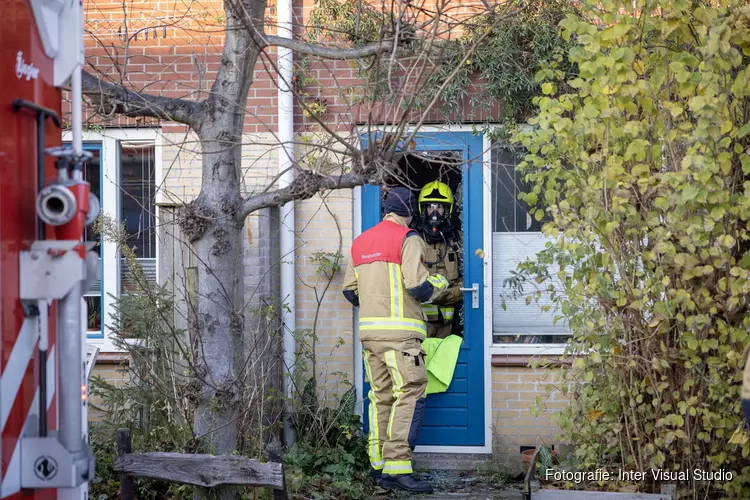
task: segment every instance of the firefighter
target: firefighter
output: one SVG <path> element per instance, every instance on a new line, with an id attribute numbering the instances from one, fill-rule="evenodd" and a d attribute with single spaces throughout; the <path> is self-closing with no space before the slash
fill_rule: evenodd
<path id="1" fill-rule="evenodd" d="M 463 301 L 462 284 L 462 234 L 450 224 L 454 206 L 454 196 L 449 186 L 442 182 L 434 181 L 425 185 L 420 192 L 418 201 L 421 220 L 420 231 L 425 243 L 425 265 L 430 273 L 440 274 L 450 282 L 449 288 L 432 303 L 422 305 L 427 321 L 427 337 L 443 339 L 452 334 L 463 336 L 460 318 Z"/>
<path id="2" fill-rule="evenodd" d="M 368 452 L 374 481 L 387 489 L 399 489 L 411 492 L 428 493 L 433 490 L 428 482 L 416 479 L 412 474 L 412 453 L 415 448 L 424 413 L 427 378 L 424 353 L 421 344 L 426 334 L 426 326 L 420 303 L 432 300 L 447 289 L 448 281 L 440 275 L 430 275 L 423 264 L 424 248 L 418 233 L 408 227 L 417 209 L 414 194 L 407 188 L 398 187 L 390 189 L 385 202 L 386 214 L 382 222 L 361 234 L 352 244 L 351 257 L 344 280 L 343 293 L 347 300 L 359 309 L 359 334 L 363 348 L 363 358 L 370 391 Z"/>

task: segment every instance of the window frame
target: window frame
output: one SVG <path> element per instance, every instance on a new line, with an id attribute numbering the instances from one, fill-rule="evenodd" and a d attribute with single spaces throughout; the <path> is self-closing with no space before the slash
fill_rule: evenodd
<path id="1" fill-rule="evenodd" d="M 485 135 L 484 141 L 486 154 L 485 159 L 483 201 L 485 208 L 485 213 L 490 215 L 484 218 L 485 282 L 486 293 L 484 299 L 485 329 L 490 332 L 492 340 L 489 349 L 490 355 L 559 356 L 564 354 L 567 344 L 553 343 L 538 343 L 534 344 L 512 343 L 494 343 L 495 335 L 493 321 L 494 306 L 496 292 L 493 288 L 493 252 L 492 245 L 494 225 L 493 194 L 493 169 L 492 148 L 510 144 L 497 141 L 493 141 Z M 503 335 L 543 335 L 551 333 L 542 331 L 533 333 L 527 332 L 512 333 L 503 331 Z M 553 335 L 561 335 L 559 332 Z"/>
<path id="2" fill-rule="evenodd" d="M 100 235 L 99 240 L 101 252 L 100 257 L 100 291 L 99 293 L 100 303 L 101 325 L 98 331 L 87 329 L 87 340 L 97 339 L 102 340 L 105 336 L 104 298 L 105 296 L 103 275 L 104 277 L 103 239 Z M 99 155 L 99 182 L 100 192 L 103 192 L 103 188 L 104 170 L 103 165 L 104 161 L 103 152 L 103 146 L 101 142 L 86 141 L 81 145 L 85 151 L 98 151 Z M 96 297 L 95 294 L 86 293 L 83 297 Z M 102 195 L 99 200 L 101 206 L 104 196 Z"/>
<path id="3" fill-rule="evenodd" d="M 82 135 L 84 146 L 98 143 L 100 147 L 100 159 L 101 213 L 120 221 L 120 200 L 121 190 L 119 186 L 120 162 L 120 141 L 146 141 L 154 143 L 155 183 L 155 227 L 159 228 L 160 212 L 159 206 L 163 199 L 163 181 L 162 158 L 163 143 L 161 128 L 106 128 L 98 131 L 85 130 Z M 88 334 L 87 343 L 100 348 L 100 352 L 119 352 L 112 340 L 109 332 L 110 314 L 113 310 L 114 298 L 120 295 L 120 274 L 121 256 L 115 243 L 104 240 L 101 244 L 101 253 L 102 333 Z M 159 264 L 160 248 L 157 240 L 155 249 L 156 269 L 156 279 L 159 283 L 160 273 Z M 69 130 L 63 132 L 63 143 L 72 142 L 72 135 Z"/>

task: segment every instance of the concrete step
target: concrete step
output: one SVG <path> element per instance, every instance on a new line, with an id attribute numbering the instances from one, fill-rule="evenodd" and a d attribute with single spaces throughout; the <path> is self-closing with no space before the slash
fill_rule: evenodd
<path id="1" fill-rule="evenodd" d="M 465 471 L 471 471 L 486 470 L 487 461 L 492 458 L 492 454 L 459 454 L 437 453 L 414 453 L 413 462 L 415 469 L 422 470 L 442 470 Z"/>

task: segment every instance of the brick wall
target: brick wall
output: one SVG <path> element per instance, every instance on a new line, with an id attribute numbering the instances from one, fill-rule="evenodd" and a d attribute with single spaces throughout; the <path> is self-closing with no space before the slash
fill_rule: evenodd
<path id="1" fill-rule="evenodd" d="M 91 373 L 90 378 L 100 377 L 110 384 L 120 387 L 127 383 L 130 377 L 126 370 L 127 365 L 124 365 L 125 362 L 122 356 L 109 353 L 101 353 Z M 100 412 L 90 406 L 89 411 L 89 422 L 96 422 L 100 421 L 102 416 Z M 92 396 L 89 401 L 91 405 L 102 406 L 103 402 L 101 398 Z"/>
<path id="2" fill-rule="evenodd" d="M 144 0 L 124 3 L 120 0 L 85 0 L 85 35 L 88 70 L 106 80 L 124 84 L 133 89 L 159 95 L 192 99 L 205 99 L 218 70 L 223 40 L 223 12 L 221 0 L 205 0 L 187 9 L 183 0 Z M 316 81 L 298 91 L 307 95 L 304 100 L 308 105 L 317 99 L 326 100 L 328 108 L 324 121 L 337 131 L 350 131 L 354 124 L 371 120 L 382 123 L 400 114 L 398 105 L 361 106 L 351 98 L 364 88 L 355 62 L 323 60 L 309 57 L 309 71 Z M 246 105 L 245 133 L 276 132 L 277 75 L 275 69 L 275 47 L 266 48 L 256 64 L 253 83 Z M 460 36 L 460 23 L 486 9 L 482 3 L 472 0 L 451 0 L 444 5 L 441 23 L 442 39 Z M 426 116 L 426 123 L 440 123 L 460 120 L 477 122 L 500 117 L 500 111 L 497 107 L 487 110 L 476 108 L 470 98 L 479 88 L 470 88 L 455 114 L 443 115 L 437 110 Z M 392 66 L 391 83 L 400 92 L 415 91 L 415 75 L 422 75 L 412 67 L 422 64 L 422 60 L 402 58 L 386 63 Z M 296 0 L 294 18 L 295 32 L 300 35 L 309 24 L 315 0 Z M 88 115 L 87 120 L 90 124 L 109 125 L 133 125 L 155 123 L 150 119 L 134 120 Z M 298 103 L 295 108 L 295 124 L 300 131 L 320 128 L 314 120 L 306 116 L 302 107 Z M 276 2 L 270 0 L 266 13 L 265 33 L 274 34 Z M 184 130 L 183 126 L 165 123 L 165 132 L 178 132 Z M 370 2 L 374 8 L 391 8 L 376 0 Z"/>
<path id="3" fill-rule="evenodd" d="M 349 249 L 352 238 L 352 223 L 351 218 L 352 204 L 351 191 L 338 191 L 330 194 L 323 199 L 318 196 L 296 204 L 297 251 L 296 270 L 298 278 L 296 287 L 297 301 L 297 329 L 314 329 L 316 337 L 316 373 L 325 399 L 338 397 L 346 387 L 340 383 L 343 379 L 353 384 L 353 310 L 341 293 L 344 272 L 348 261 Z M 331 257 L 339 251 L 344 257 L 339 263 L 341 270 L 333 274 L 333 280 L 319 271 L 320 264 L 314 260 L 316 252 L 325 252 Z"/>
<path id="4" fill-rule="evenodd" d="M 493 455 L 499 465 L 513 472 L 519 472 L 522 467 L 520 452 L 520 446 L 559 445 L 558 435 L 560 431 L 554 420 L 554 415 L 567 405 L 563 394 L 556 391 L 548 392 L 546 386 L 558 382 L 558 374 L 553 370 L 508 366 L 492 366 Z M 541 402 L 541 415 L 535 416 L 531 410 Z"/>
<path id="5" fill-rule="evenodd" d="M 86 52 L 90 71 L 139 90 L 162 95 L 195 99 L 205 98 L 218 69 L 222 41 L 220 0 L 206 0 L 186 13 L 183 0 L 155 0 L 124 3 L 120 0 L 86 0 Z M 343 378 L 353 383 L 352 309 L 340 293 L 343 270 L 347 265 L 353 228 L 351 191 L 341 191 L 296 203 L 297 257 L 297 328 L 315 331 L 315 371 L 322 382 L 320 386 L 326 399 L 335 399 L 345 387 L 339 383 Z M 267 185 L 277 173 L 277 77 L 270 62 L 276 56 L 270 48 L 256 63 L 254 82 L 248 98 L 243 143 L 243 191 L 248 194 Z M 530 420 L 524 409 L 537 389 L 536 372 L 517 368 L 495 368 L 493 372 L 493 419 L 498 425 L 498 449 L 509 457 L 516 456 L 518 445 L 537 442 L 537 429 L 552 433 L 553 424 L 542 419 Z M 182 126 L 149 120 L 130 120 L 89 115 L 89 122 L 108 126 L 161 125 L 163 133 L 164 202 L 178 204 L 189 202 L 199 193 L 201 181 L 201 165 L 197 138 Z M 310 67 L 317 81 L 303 90 L 309 95 L 306 103 L 319 98 L 327 100 L 328 109 L 325 119 L 333 128 L 348 138 L 354 133 L 353 124 L 366 119 L 366 109 L 356 105 L 347 92 L 362 85 L 354 65 L 344 61 L 310 61 Z M 257 273 L 257 257 L 264 234 L 259 231 L 258 214 L 245 221 L 247 237 L 243 239 L 247 297 L 252 296 L 255 286 L 264 278 Z M 327 280 L 316 272 L 315 252 L 339 252 L 344 255 L 341 269 L 325 291 Z M 452 120 L 479 121 L 494 119 L 499 110 L 473 111 L 468 96 L 458 115 L 442 116 L 435 111 L 426 122 L 439 123 Z M 296 105 L 295 121 L 299 134 L 316 135 L 321 129 Z M 295 15 L 296 26 L 303 26 L 309 17 L 314 0 L 298 0 Z M 453 1 L 456 12 L 466 14 L 482 3 L 469 0 Z M 376 122 L 398 113 L 398 108 L 382 106 L 374 112 Z M 276 2 L 270 1 L 268 9 L 267 33 L 272 33 Z M 104 373 L 108 377 L 122 377 L 109 365 L 96 366 L 95 373 Z M 314 148 L 298 147 L 299 158 Z M 527 424 L 510 426 L 506 421 Z M 404 77 L 396 70 L 394 78 Z M 517 393 L 507 385 L 518 387 Z"/>

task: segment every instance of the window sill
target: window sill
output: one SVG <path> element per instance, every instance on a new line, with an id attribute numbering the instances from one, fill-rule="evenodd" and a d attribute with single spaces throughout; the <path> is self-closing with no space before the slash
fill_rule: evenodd
<path id="1" fill-rule="evenodd" d="M 549 355 L 558 356 L 564 354 L 565 346 L 564 344 L 494 344 L 490 346 L 490 354 L 495 355 L 525 355 L 529 356 L 544 355 Z"/>
<path id="2" fill-rule="evenodd" d="M 95 363 L 96 365 L 103 364 L 120 364 L 129 362 L 129 358 L 127 353 L 104 352 L 105 353 L 100 352 L 97 357 Z"/>
<path id="3" fill-rule="evenodd" d="M 557 344 L 543 344 L 537 345 L 509 344 L 505 345 L 499 344 L 495 344 L 490 347 L 491 361 L 491 366 L 498 367 L 522 367 L 529 368 L 532 361 L 544 361 L 551 362 L 553 366 L 563 364 L 571 364 L 571 360 L 563 357 L 565 346 Z"/>

